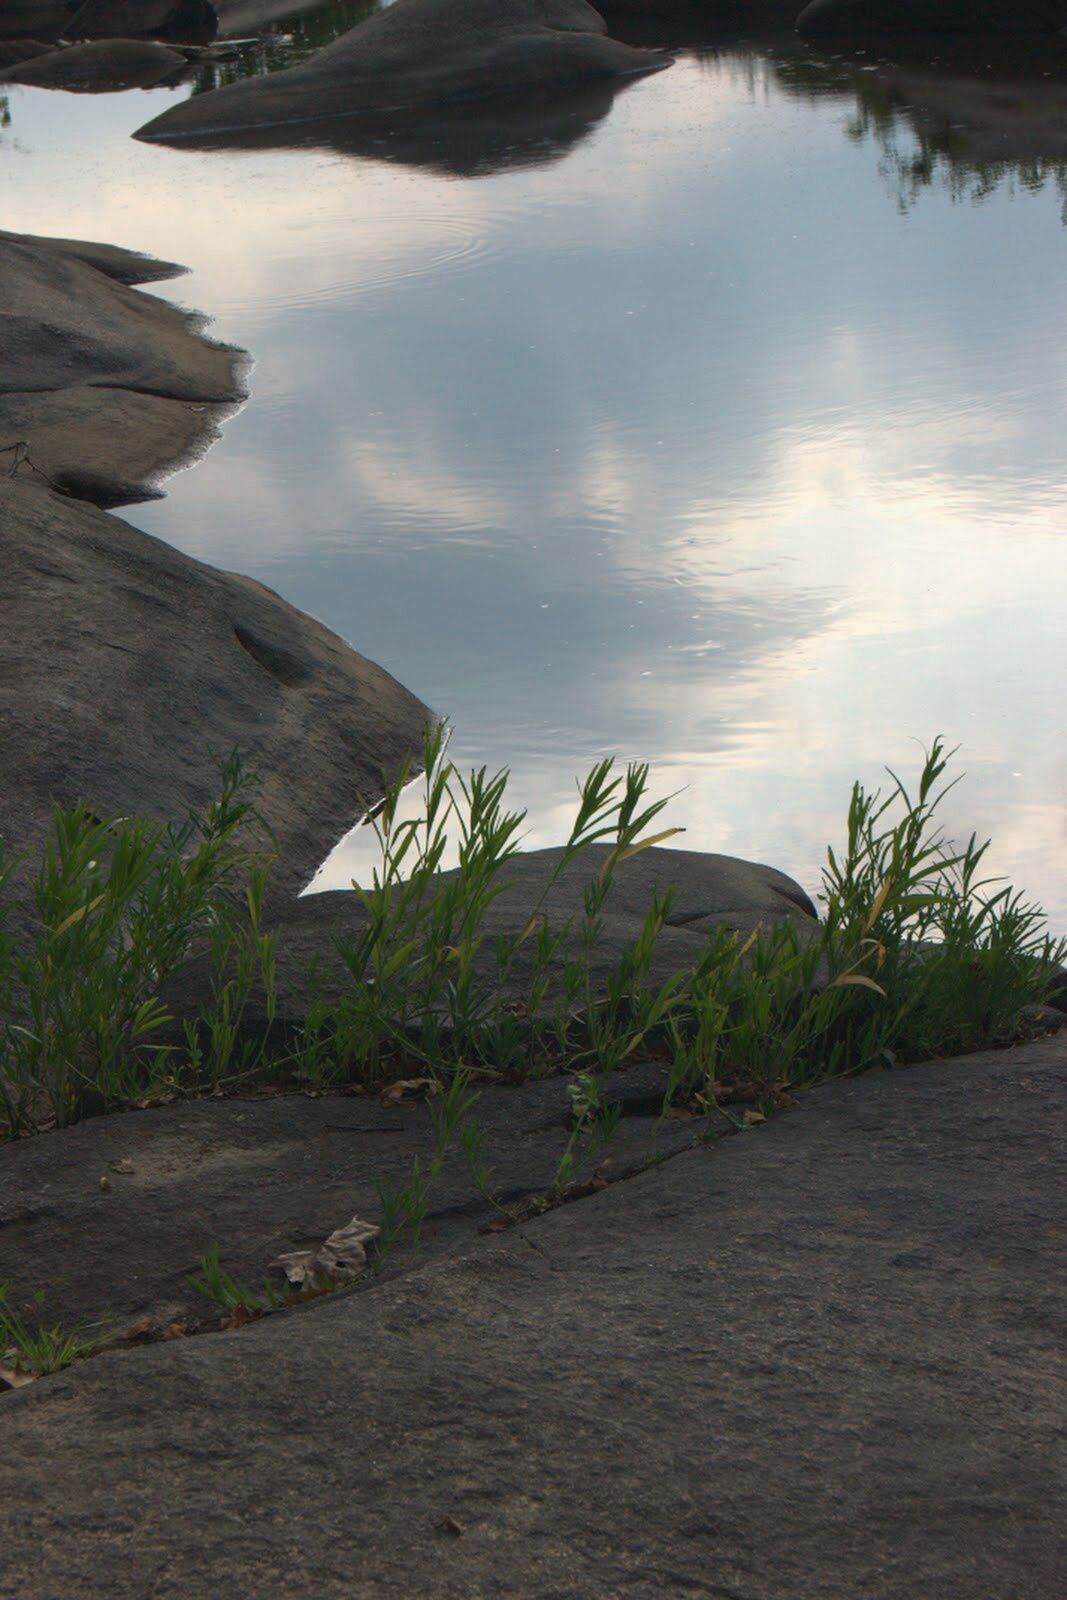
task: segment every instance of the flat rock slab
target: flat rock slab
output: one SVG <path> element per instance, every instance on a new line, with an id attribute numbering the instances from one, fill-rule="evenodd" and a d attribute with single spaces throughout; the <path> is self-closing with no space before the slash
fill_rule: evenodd
<path id="1" fill-rule="evenodd" d="M 297 66 L 259 78 L 243 80 L 171 108 L 139 130 L 137 137 L 153 140 L 194 140 L 200 135 L 355 113 L 379 113 L 412 106 L 424 108 L 500 94 L 526 94 L 577 81 L 622 78 L 658 69 L 670 61 L 661 53 L 637 49 L 607 37 L 605 20 L 584 0 L 399 0 Z"/>
<path id="2" fill-rule="evenodd" d="M 216 761 L 237 749 L 262 779 L 260 808 L 276 834 L 280 855 L 273 877 L 280 893 L 297 893 L 359 810 L 359 794 L 374 795 L 420 745 L 427 709 L 388 675 L 332 633 L 253 580 L 218 572 L 95 508 L 19 481 L 0 479 L 0 567 L 13 602 L 4 607 L 0 638 L 0 742 L 19 759 L 9 763 L 0 797 L 0 834 L 9 850 L 37 856 L 49 827 L 53 802 L 91 799 L 102 814 L 140 815 L 177 820 L 209 804 L 220 788 Z"/>
<path id="3" fill-rule="evenodd" d="M 217 433 L 219 420 L 243 397 L 244 353 L 205 339 L 200 319 L 131 286 L 174 276 L 184 269 L 110 246 L 0 232 L 0 272 L 5 290 L 0 312 L 0 471 L 107 506 L 153 497 L 158 478 L 198 454 Z"/>
<path id="4" fill-rule="evenodd" d="M 391 1105 L 360 1096 L 289 1096 L 247 1100 L 210 1099 L 96 1119 L 37 1138 L 0 1145 L 0 1260 L 13 1306 L 29 1315 L 34 1290 L 45 1289 L 48 1318 L 68 1324 L 99 1321 L 121 1329 L 147 1314 L 158 1328 L 180 1318 L 194 1325 L 218 1320 L 217 1308 L 190 1287 L 188 1277 L 213 1246 L 229 1272 L 259 1290 L 271 1260 L 285 1251 L 314 1248 L 355 1214 L 374 1223 L 383 1220 L 376 1184 L 404 1185 L 417 1158 L 425 1174 L 434 1153 L 432 1120 L 426 1101 L 404 1098 Z M 486 1090 L 475 1109 L 498 1205 L 549 1188 L 572 1129 L 568 1077 L 554 1076 L 538 1083 Z M 692 1145 L 704 1132 L 701 1118 L 657 1121 L 667 1080 L 663 1067 L 648 1063 L 618 1073 L 604 1093 L 624 1109 L 621 1132 L 604 1153 L 607 1174 L 616 1179 Z M 481 1224 L 499 1213 L 477 1190 L 460 1151 L 454 1149 L 430 1191 L 420 1262 L 471 1244 Z M 389 1264 L 392 1271 L 407 1261 L 406 1245 Z M 575 1178 L 589 1177 L 589 1163 Z"/>
<path id="5" fill-rule="evenodd" d="M 730 1597 L 734 1600 L 1046 1600 L 1062 1591 L 1067 1520 L 1067 1364 L 1062 1337 L 1067 1240 L 1067 1047 L 1055 1042 L 831 1086 L 753 1133 L 690 1153 L 420 1271 L 230 1333 L 106 1355 L 5 1397 L 1 1481 L 6 1585 L 28 1600 L 216 1596 L 220 1591 L 348 1597 Z"/>

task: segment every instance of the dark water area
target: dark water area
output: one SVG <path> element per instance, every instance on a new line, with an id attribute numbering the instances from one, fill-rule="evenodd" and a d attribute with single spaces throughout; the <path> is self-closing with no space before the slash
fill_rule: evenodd
<path id="1" fill-rule="evenodd" d="M 136 143 L 129 134 L 191 88 L 78 98 L 12 88 L 0 148 L 4 227 L 104 239 L 186 262 L 193 272 L 160 291 L 211 316 L 212 332 L 253 352 L 249 400 L 202 461 L 168 481 L 166 500 L 129 510 L 128 519 L 201 558 L 257 576 L 379 660 L 454 724 L 457 761 L 513 768 L 514 801 L 530 808 L 530 843 L 556 842 L 571 812 L 574 776 L 607 752 L 650 761 L 684 845 L 767 859 L 814 887 L 826 843 L 840 839 L 851 780 L 876 781 L 883 763 L 914 770 L 920 743 L 944 732 L 969 776 L 950 801 L 952 827 L 995 837 L 994 865 L 1044 902 L 1067 931 L 1067 764 L 1058 735 L 1066 651 L 1061 611 L 1067 565 L 1063 423 L 1067 383 L 1067 45 L 896 45 L 892 55 L 806 48 L 770 4 L 709 28 L 684 14 L 657 27 L 612 23 L 623 37 L 680 46 L 674 66 L 652 78 L 518 107 L 473 107 L 443 123 L 310 123 L 236 147 L 186 151 Z M 337 3 L 293 15 L 272 42 L 241 45 L 238 60 L 200 69 L 196 90 L 238 72 L 283 67 L 364 13 Z M 342 845 L 322 881 L 345 883 L 358 857 Z"/>

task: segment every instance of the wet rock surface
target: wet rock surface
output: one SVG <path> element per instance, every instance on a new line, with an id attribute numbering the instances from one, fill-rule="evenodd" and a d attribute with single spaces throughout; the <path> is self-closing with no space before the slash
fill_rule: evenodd
<path id="1" fill-rule="evenodd" d="M 281 857 L 274 873 L 280 892 L 296 893 L 357 813 L 359 793 L 372 795 L 420 743 L 427 708 L 339 638 L 252 580 L 216 571 L 94 508 L 20 481 L 0 478 L 0 561 L 17 604 L 7 608 L 0 644 L 0 740 L 19 760 L 9 767 L 0 801 L 0 832 L 10 850 L 38 852 L 47 829 L 53 803 L 90 797 L 101 812 L 178 818 L 209 803 L 218 793 L 217 759 L 239 749 L 248 767 L 262 774 L 261 810 L 276 834 Z"/>
<path id="2" fill-rule="evenodd" d="M 506 93 L 530 92 L 571 82 L 631 76 L 666 65 L 669 58 L 608 39 L 603 18 L 582 0 L 400 0 L 295 67 L 263 77 L 241 81 L 175 106 L 139 130 L 137 137 L 166 140 L 343 114 L 372 113 L 418 105 L 423 107 Z"/>
<path id="3" fill-rule="evenodd" d="M 818 1091 L 759 1130 L 685 1154 L 499 1237 L 475 1237 L 403 1275 L 237 1331 L 105 1355 L 5 1397 L 0 1487 L 6 1512 L 5 1579 L 25 1597 L 211 1596 L 223 1586 L 270 1596 L 292 1592 L 294 1550 L 300 1550 L 300 1585 L 320 1596 L 660 1596 L 665 1592 L 775 1600 L 898 1600 L 918 1593 L 936 1600 L 1046 1600 L 1061 1587 L 1067 1484 L 1062 1447 L 1067 1365 L 1060 1334 L 1067 1249 L 1067 1050 L 1060 1038 L 1038 1046 L 868 1077 Z M 331 1135 L 345 1159 L 365 1135 L 341 1128 Z"/>
<path id="4" fill-rule="evenodd" d="M 153 497 L 155 480 L 197 453 L 216 434 L 218 422 L 243 395 L 243 353 L 204 338 L 199 319 L 153 296 L 135 292 L 131 286 L 175 276 L 182 268 L 110 246 L 0 232 L 0 269 L 5 287 L 0 323 L 0 466 L 27 482 L 51 485 L 106 506 Z"/>

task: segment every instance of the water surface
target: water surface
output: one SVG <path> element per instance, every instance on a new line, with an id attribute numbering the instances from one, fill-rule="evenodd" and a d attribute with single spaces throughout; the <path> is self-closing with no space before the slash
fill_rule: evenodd
<path id="1" fill-rule="evenodd" d="M 476 116 L 438 141 L 333 128 L 289 149 L 195 152 L 133 143 L 129 133 L 189 89 L 89 98 L 13 89 L 0 147 L 4 226 L 24 231 L 100 238 L 187 262 L 193 272 L 160 291 L 211 314 L 214 333 L 254 353 L 250 399 L 203 461 L 169 481 L 167 499 L 125 514 L 195 556 L 253 574 L 334 628 L 453 721 L 458 761 L 512 767 L 515 800 L 530 807 L 529 843 L 556 842 L 570 813 L 574 778 L 605 752 L 650 760 L 687 845 L 767 859 L 814 886 L 826 841 L 839 838 L 851 779 L 917 763 L 917 742 L 945 732 L 969 775 L 948 809 L 954 828 L 995 836 L 995 865 L 1042 899 L 1067 930 L 1065 775 L 1058 702 L 1067 656 L 1060 616 L 1067 567 L 1062 436 L 1067 369 L 1064 207 L 1067 105 L 1058 63 L 1023 62 L 1007 87 L 974 69 L 812 56 L 784 39 L 684 52 L 669 72 L 490 130 Z M 356 858 L 342 847 L 323 881 L 343 884 Z"/>

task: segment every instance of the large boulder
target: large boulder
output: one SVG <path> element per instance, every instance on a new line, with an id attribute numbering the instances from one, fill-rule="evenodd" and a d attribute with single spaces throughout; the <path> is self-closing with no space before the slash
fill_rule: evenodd
<path id="1" fill-rule="evenodd" d="M 213 39 L 217 28 L 217 16 L 210 0 L 84 0 L 83 4 L 71 8 L 73 13 L 64 32 L 70 37 L 78 39 L 155 38 L 198 42 Z"/>
<path id="2" fill-rule="evenodd" d="M 191 42 L 202 42 L 214 37 L 217 25 L 214 7 L 206 0 L 3 0 L 0 10 L 0 39 L 164 38 Z"/>
<path id="3" fill-rule="evenodd" d="M 1005 33 L 1053 33 L 1067 27 L 1067 0 L 811 0 L 797 18 L 797 27 L 802 33 L 817 34 L 951 33 L 976 32 Z"/>
<path id="4" fill-rule="evenodd" d="M 334 116 L 306 122 L 254 126 L 182 136 L 182 146 L 206 150 L 239 150 L 319 149 L 354 158 L 415 167 L 452 176 L 480 176 L 513 168 L 546 165 L 560 159 L 587 138 L 606 116 L 627 80 L 574 82 L 550 93 L 512 102 L 493 97 L 430 110 L 362 116 Z"/>
<path id="5" fill-rule="evenodd" d="M 134 292 L 132 285 L 174 276 L 184 269 L 115 247 L 0 232 L 0 280 L 4 285 L 0 327 L 0 466 L 33 481 L 52 485 L 107 506 L 153 497 L 153 480 L 199 451 L 214 434 L 218 421 L 242 395 L 242 352 L 207 341 L 192 316 L 158 299 Z"/>
<path id="6" fill-rule="evenodd" d="M 75 92 L 102 93 L 149 87 L 175 80 L 189 68 L 189 60 L 185 54 L 158 40 L 98 40 L 33 55 L 0 71 L 0 84 L 10 83 Z"/>
<path id="7" fill-rule="evenodd" d="M 768 866 L 720 854 L 651 848 L 617 864 L 595 945 L 584 955 L 592 993 L 604 996 L 625 952 L 639 936 L 654 896 L 673 891 L 673 902 L 654 949 L 647 980 L 654 987 L 697 965 L 709 936 L 722 929 L 735 933 L 743 944 L 753 933 L 791 919 L 803 939 L 816 929 L 816 909 L 804 889 L 788 875 Z M 481 928 L 484 938 L 473 963 L 475 982 L 511 1001 L 529 1003 L 533 988 L 536 940 L 523 939 L 503 980 L 496 965 L 497 940 L 514 941 L 524 932 L 536 907 L 553 930 L 566 935 L 549 968 L 546 1004 L 553 1005 L 562 993 L 565 960 L 579 953 L 584 889 L 602 872 L 609 846 L 594 844 L 559 873 L 561 849 L 549 848 L 517 854 L 500 872 L 501 891 L 487 909 Z M 243 1022 L 252 1037 L 274 1027 L 283 1035 L 303 1025 L 308 999 L 307 974 L 315 963 L 317 993 L 332 996 L 349 982 L 337 947 L 355 943 L 368 920 L 359 897 L 351 891 L 335 890 L 290 898 L 274 896 L 270 921 L 278 936 L 275 1003 L 268 1009 L 262 992 L 250 995 Z M 168 1009 L 176 1016 L 194 1015 L 208 993 L 210 973 L 206 960 L 193 963 L 167 990 Z"/>
<path id="8" fill-rule="evenodd" d="M 277 837 L 280 856 L 274 875 L 281 892 L 299 891 L 359 809 L 359 795 L 373 796 L 419 745 L 428 710 L 384 671 L 355 653 L 345 642 L 253 580 L 213 570 L 107 514 L 20 481 L 0 478 L 0 568 L 4 573 L 3 627 L 0 631 L 0 744 L 8 754 L 0 803 L 0 834 L 9 850 L 37 852 L 47 830 L 53 803 L 90 797 L 101 811 L 177 819 L 208 804 L 219 790 L 215 760 L 237 749 L 262 779 L 261 810 Z"/>
<path id="9" fill-rule="evenodd" d="M 313 120 L 320 117 L 442 105 L 472 99 L 542 90 L 576 81 L 617 78 L 648 72 L 668 63 L 664 54 L 636 49 L 607 37 L 604 19 L 583 0 L 400 0 L 297 66 L 259 78 L 243 80 L 173 107 L 138 131 L 138 138 L 166 140 L 249 127 Z"/>

